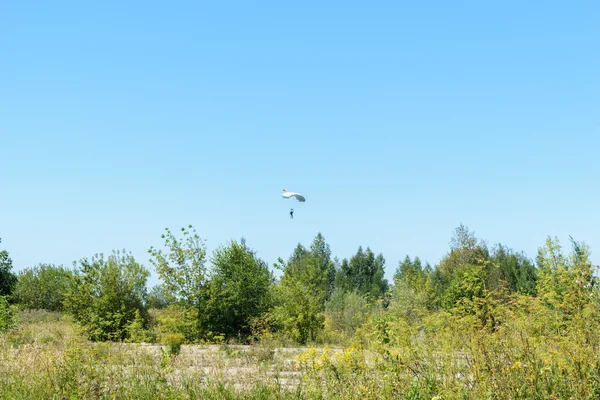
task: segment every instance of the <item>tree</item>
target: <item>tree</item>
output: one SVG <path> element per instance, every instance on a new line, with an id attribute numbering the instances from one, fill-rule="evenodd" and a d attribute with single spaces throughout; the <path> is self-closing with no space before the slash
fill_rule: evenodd
<path id="1" fill-rule="evenodd" d="M 400 263 L 394 275 L 394 285 L 391 292 L 392 302 L 391 308 L 402 315 L 405 318 L 413 318 L 419 310 L 427 308 L 427 290 L 426 285 L 432 272 L 431 268 L 428 263 L 424 268 L 418 256 L 412 261 L 407 254 L 404 260 Z"/>
<path id="2" fill-rule="evenodd" d="M 7 296 L 11 294 L 15 284 L 17 280 L 17 276 L 12 272 L 12 261 L 7 250 L 0 250 L 0 296 Z M 0 241 L 1 244 L 1 238 Z"/>
<path id="3" fill-rule="evenodd" d="M 432 270 L 428 263 L 424 268 L 419 257 L 415 257 L 413 262 L 407 254 L 404 260 L 400 263 L 394 275 L 394 284 L 397 285 L 401 282 L 405 282 L 409 286 L 416 290 L 420 290 L 425 283 L 428 273 Z"/>
<path id="4" fill-rule="evenodd" d="M 327 289 L 326 298 L 329 298 L 334 289 L 335 269 L 334 263 L 331 258 L 331 252 L 329 244 L 327 244 L 323 235 L 319 232 L 312 242 L 309 250 L 310 254 L 314 258 L 318 268 L 321 272 L 327 276 Z"/>
<path id="5" fill-rule="evenodd" d="M 538 250 L 537 262 L 539 271 L 539 276 L 537 288 L 538 293 L 544 304 L 553 309 L 560 310 L 567 320 L 580 313 L 586 306 L 591 304 L 593 298 L 590 294 L 598 287 L 598 281 L 594 274 L 594 268 L 590 260 L 590 250 L 587 244 L 576 242 L 571 237 L 572 249 L 571 255 L 567 256 L 563 254 L 561 246 L 557 238 L 548 237 L 544 246 Z"/>
<path id="6" fill-rule="evenodd" d="M 257 257 L 255 252 L 247 247 L 246 243 L 243 238 L 240 243 L 232 240 L 228 245 L 215 250 L 211 261 L 212 267 L 208 284 L 207 317 L 208 328 L 211 332 L 221 334 L 228 338 L 238 335 L 247 336 L 250 332 L 250 323 L 252 319 L 267 311 L 271 307 L 270 286 L 274 280 L 266 262 Z"/>
<path id="7" fill-rule="evenodd" d="M 277 303 L 273 310 L 274 319 L 284 333 L 293 340 L 301 344 L 304 344 L 311 340 L 315 340 L 323 329 L 324 318 L 322 314 L 323 308 L 321 302 L 324 297 L 324 294 L 310 285 L 306 282 L 301 280 L 296 280 L 290 275 L 284 275 L 280 282 L 276 287 Z"/>
<path id="8" fill-rule="evenodd" d="M 10 330 L 16 326 L 16 311 L 14 305 L 10 305 L 8 301 L 6 296 L 0 296 L 0 333 Z"/>
<path id="9" fill-rule="evenodd" d="M 330 284 L 333 280 L 331 276 L 333 269 L 333 264 L 330 259 L 330 252 L 329 247 L 325 242 L 323 236 L 319 233 L 313 241 L 308 251 L 302 252 L 302 256 L 293 260 L 288 267 L 288 276 L 300 281 L 312 290 L 319 304 L 323 307 L 326 300 L 331 292 L 331 288 Z"/>
<path id="10" fill-rule="evenodd" d="M 140 264 L 136 262 L 133 256 L 124 252 L 115 252 L 106 259 L 101 255 L 97 255 L 90 260 L 86 258 L 81 260 L 75 270 L 74 284 L 66 296 L 65 307 L 84 328 L 91 340 L 99 341 L 110 340 L 125 340 L 128 334 L 127 327 L 135 320 L 137 311 L 145 320 L 147 316 L 145 307 L 146 295 L 146 283 L 149 272 Z"/>
<path id="11" fill-rule="evenodd" d="M 326 317 L 331 328 L 345 333 L 348 338 L 355 334 L 356 329 L 366 322 L 372 307 L 364 296 L 355 291 L 347 292 L 339 289 L 334 291 L 325 306 Z"/>
<path id="12" fill-rule="evenodd" d="M 368 296 L 373 300 L 385 295 L 389 288 L 388 282 L 384 277 L 385 272 L 384 268 L 385 264 L 385 259 L 381 253 L 376 256 L 368 246 L 365 252 L 361 246 L 357 249 L 357 253 L 348 260 L 344 258 L 340 270 L 337 272 L 335 282 L 336 288 L 339 288 L 347 292 L 356 290 L 360 294 Z"/>
<path id="13" fill-rule="evenodd" d="M 13 294 L 16 303 L 27 309 L 43 309 L 51 311 L 62 311 L 66 293 L 70 290 L 73 284 L 73 272 L 61 266 L 57 266 L 50 264 L 40 264 L 34 267 L 26 269 L 20 273 Z"/>
<path id="14" fill-rule="evenodd" d="M 280 259 L 279 267 L 283 270 L 283 275 L 279 283 L 276 287 L 277 305 L 273 311 L 274 318 L 286 334 L 294 340 L 300 343 L 305 343 L 310 340 L 315 340 L 323 328 L 324 317 L 322 313 L 324 309 L 325 303 L 331 292 L 330 285 L 332 281 L 331 276 L 333 269 L 333 263 L 330 258 L 329 246 L 325 242 L 323 236 L 319 233 L 308 250 L 299 244 L 294 251 L 286 264 Z"/>
<path id="15" fill-rule="evenodd" d="M 494 267 L 489 260 L 489 252 L 485 243 L 476 238 L 474 233 L 462 224 L 455 230 L 450 242 L 451 250 L 440 262 L 431 278 L 429 287 L 431 300 L 438 306 L 450 309 L 463 299 L 471 299 L 483 294 L 483 290 L 487 288 L 487 279 Z"/>
<path id="16" fill-rule="evenodd" d="M 203 307 L 205 302 L 206 252 L 205 242 L 197 234 L 190 224 L 187 228 L 180 228 L 184 238 L 178 238 L 167 228 L 161 238 L 165 240 L 166 251 L 152 247 L 148 251 L 152 257 L 150 261 L 154 266 L 160 278 L 163 282 L 165 294 L 181 304 L 199 310 Z"/>
<path id="17" fill-rule="evenodd" d="M 183 334 L 188 342 L 193 342 L 202 338 L 206 333 L 206 306 L 207 298 L 206 275 L 206 248 L 205 241 L 199 237 L 190 224 L 187 228 L 181 228 L 182 237 L 178 238 L 167 228 L 161 237 L 164 241 L 165 251 L 151 247 L 148 251 L 152 257 L 150 261 L 154 266 L 162 282 L 164 296 L 171 304 L 167 307 L 168 315 L 178 315 L 180 320 L 176 325 L 182 328 L 173 333 Z"/>
<path id="18" fill-rule="evenodd" d="M 475 234 L 469 230 L 470 229 L 462 224 L 455 229 L 454 234 L 450 241 L 450 252 L 442 260 L 438 266 L 443 272 L 451 277 L 456 273 L 460 273 L 461 269 L 469 265 L 483 265 L 489 258 L 489 252 L 485 243 L 475 237 Z"/>
<path id="19" fill-rule="evenodd" d="M 553 317 L 543 329 L 563 334 L 568 330 L 576 333 L 575 338 L 582 338 L 589 344 L 594 343 L 597 347 L 598 341 L 597 327 L 600 322 L 600 293 L 598 289 L 600 283 L 594 272 L 600 267 L 594 267 L 590 260 L 590 250 L 587 244 L 578 242 L 571 238 L 572 250 L 571 254 L 565 255 L 557 238 L 548 237 L 544 246 L 539 247 L 537 259 L 538 270 L 537 289 L 537 297 L 540 302 Z"/>
<path id="20" fill-rule="evenodd" d="M 147 300 L 147 309 L 162 309 L 166 308 L 174 302 L 174 299 L 169 294 L 166 290 L 164 284 L 158 284 L 153 286 L 148 293 Z"/>
<path id="21" fill-rule="evenodd" d="M 522 253 L 517 253 L 505 246 L 498 244 L 494 249 L 491 258 L 491 263 L 497 267 L 497 274 L 496 279 L 506 282 L 509 292 L 518 292 L 530 295 L 535 295 L 536 291 L 536 286 L 537 276 L 534 263 Z"/>
<path id="22" fill-rule="evenodd" d="M 474 232 L 470 231 L 468 227 L 461 223 L 455 230 L 453 236 L 450 241 L 450 246 L 452 250 L 460 249 L 467 251 L 471 251 L 481 244 L 479 240 L 475 236 Z"/>
<path id="23" fill-rule="evenodd" d="M 333 261 L 331 259 L 331 251 L 322 234 L 318 233 L 308 249 L 300 244 L 298 244 L 284 269 L 284 275 L 296 280 L 300 281 L 306 286 L 311 287 L 322 308 L 333 290 L 333 285 L 335 277 L 335 269 Z"/>

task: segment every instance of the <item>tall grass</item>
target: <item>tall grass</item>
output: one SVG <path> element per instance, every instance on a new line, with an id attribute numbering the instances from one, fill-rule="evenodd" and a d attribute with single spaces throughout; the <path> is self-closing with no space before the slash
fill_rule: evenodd
<path id="1" fill-rule="evenodd" d="M 592 318 L 573 317 L 568 324 L 557 323 L 565 318 L 558 311 L 549 309 L 530 298 L 522 298 L 494 310 L 494 324 L 481 325 L 481 318 L 471 315 L 463 316 L 442 312 L 424 316 L 418 323 L 410 324 L 406 320 L 390 318 L 385 324 L 376 321 L 371 332 L 362 342 L 341 352 L 312 350 L 299 356 L 303 372 L 302 384 L 305 398 L 379 399 L 384 398 L 435 399 L 591 399 L 600 398 L 600 356 L 598 323 Z"/>
<path id="2" fill-rule="evenodd" d="M 71 321 L 57 314 L 40 312 L 21 313 L 18 327 L 0 336 L 0 399 L 342 399 L 600 399 L 600 362 L 598 322 L 590 318 L 574 318 L 565 326 L 556 312 L 529 301 L 517 300 L 494 311 L 494 324 L 483 325 L 477 316 L 461 316 L 444 312 L 425 314 L 411 322 L 401 318 L 373 318 L 354 338 L 356 343 L 346 348 L 277 348 L 273 342 L 263 345 L 178 345 L 178 351 L 169 351 L 168 346 L 130 343 L 93 343 L 88 341 Z"/>
<path id="3" fill-rule="evenodd" d="M 84 338 L 75 324 L 57 314 L 41 312 L 24 313 L 17 328 L 0 337 L 0 398 L 7 399 L 179 399 L 297 398 L 296 391 L 281 384 L 281 377 L 290 372 L 283 360 L 269 356 L 259 347 L 238 346 L 242 349 L 235 352 L 221 346 L 180 346 L 178 352 L 169 351 L 168 346 L 125 343 L 93 343 Z"/>

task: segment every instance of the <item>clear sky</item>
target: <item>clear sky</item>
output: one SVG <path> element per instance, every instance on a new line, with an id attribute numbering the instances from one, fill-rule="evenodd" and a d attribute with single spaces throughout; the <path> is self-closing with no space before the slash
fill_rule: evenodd
<path id="1" fill-rule="evenodd" d="M 350 257 L 361 244 L 385 255 L 388 279 L 406 253 L 436 264 L 447 251 L 452 231 L 462 222 L 491 244 L 501 242 L 532 257 L 548 235 L 558 236 L 566 247 L 569 234 L 590 244 L 596 263 L 600 249 L 600 5 L 598 1 L 494 1 L 354 2 L 350 1 L 256 2 L 55 1 L 49 2 L 5 1 L 0 6 L 0 244 L 11 253 L 16 271 L 43 262 L 70 265 L 74 260 L 117 249 L 129 250 L 149 268 L 147 248 L 160 245 L 163 229 L 193 224 L 210 249 L 242 236 L 269 263 L 289 256 L 297 243 L 308 244 L 321 231 L 338 258 Z M 305 194 L 307 202 L 294 205 L 295 220 L 289 218 L 290 201 L 280 197 L 282 187 Z"/>

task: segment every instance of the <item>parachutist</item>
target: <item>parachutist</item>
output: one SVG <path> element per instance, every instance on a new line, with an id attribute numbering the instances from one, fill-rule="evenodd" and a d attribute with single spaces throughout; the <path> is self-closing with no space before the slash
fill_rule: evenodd
<path id="1" fill-rule="evenodd" d="M 289 192 L 284 188 L 283 187 L 282 192 L 283 190 L 282 197 L 286 199 L 295 198 L 298 202 L 302 203 L 306 200 L 304 196 L 302 194 L 294 192 Z M 290 219 L 294 219 L 293 215 L 294 211 L 292 207 L 290 210 Z"/>

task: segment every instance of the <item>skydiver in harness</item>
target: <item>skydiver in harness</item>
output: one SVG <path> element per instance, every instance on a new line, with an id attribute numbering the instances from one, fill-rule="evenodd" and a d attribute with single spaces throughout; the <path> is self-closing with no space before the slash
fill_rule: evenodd
<path id="1" fill-rule="evenodd" d="M 299 193 L 293 192 L 288 192 L 285 188 L 281 189 L 283 190 L 282 197 L 286 199 L 294 198 L 300 202 L 302 203 L 306 201 L 303 195 Z M 290 219 L 293 219 L 294 210 L 292 207 L 290 210 Z"/>

